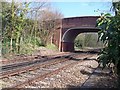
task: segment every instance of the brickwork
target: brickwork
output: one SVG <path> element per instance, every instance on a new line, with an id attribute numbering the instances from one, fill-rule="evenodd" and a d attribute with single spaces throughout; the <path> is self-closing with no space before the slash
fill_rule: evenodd
<path id="1" fill-rule="evenodd" d="M 68 18 L 64 18 L 62 21 L 62 28 L 67 28 L 80 27 L 95 27 L 97 18 L 99 17 L 97 16 L 86 16 L 82 17 L 78 17 Z"/>
<path id="2" fill-rule="evenodd" d="M 54 35 L 54 44 L 58 46 L 60 51 L 74 51 L 74 40 L 78 34 L 85 32 L 98 32 L 99 28 L 98 30 L 95 26 L 96 24 L 96 20 L 100 17 L 98 16 L 86 16 L 82 17 L 78 17 L 64 18 L 60 21 L 60 22 L 58 30 L 57 28 Z"/>

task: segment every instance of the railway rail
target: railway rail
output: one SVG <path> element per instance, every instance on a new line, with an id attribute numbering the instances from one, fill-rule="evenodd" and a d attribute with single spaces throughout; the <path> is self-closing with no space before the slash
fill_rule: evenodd
<path id="1" fill-rule="evenodd" d="M 48 61 L 53 60 L 57 58 L 63 58 L 68 57 L 74 54 L 67 54 L 63 55 L 65 54 L 61 55 L 62 54 L 55 56 L 46 58 L 38 59 L 36 59 L 32 61 L 28 61 L 17 63 L 19 62 L 7 65 L 2 65 L 0 68 L 3 70 L 1 71 L 6 71 L 12 69 L 14 69 L 26 66 L 38 63 L 41 63 L 49 60 L 48 59 L 50 60 Z"/>
<path id="2" fill-rule="evenodd" d="M 63 53 L 61 53 L 53 55 L 46 55 L 48 56 L 44 55 L 45 56 L 37 55 L 31 55 L 25 56 L 17 57 L 13 59 L 7 60 L 3 60 L 1 61 L 2 65 L 7 65 L 19 63 L 27 62 L 28 60 L 28 62 L 33 61 L 37 59 L 48 59 L 46 58 L 52 59 L 56 57 L 59 57 L 67 54 L 71 54 L 67 52 L 68 53 L 65 52 Z"/>
<path id="3" fill-rule="evenodd" d="M 31 64 L 31 62 L 26 64 L 27 63 L 22 63 L 24 64 L 19 66 L 18 62 L 17 64 L 12 66 L 13 65 L 9 66 L 4 66 L 4 67 L 1 73 L 0 73 L 1 75 L 0 80 L 2 80 L 2 87 L 5 88 L 18 88 L 29 84 L 35 81 L 43 79 L 46 77 L 48 77 L 59 72 L 60 71 L 69 67 L 76 64 L 81 62 L 86 59 L 92 57 L 90 56 L 94 56 L 93 55 L 85 53 L 83 54 L 73 54 L 72 52 L 71 56 L 69 53 L 69 55 L 65 55 L 60 57 L 56 57 L 56 59 L 54 56 L 54 59 L 42 61 L 42 60 L 37 61 L 33 61 Z M 79 60 L 77 60 L 73 59 L 74 57 L 78 57 L 78 56 L 80 57 Z M 18 67 L 17 69 L 17 65 L 18 63 Z M 71 58 L 72 56 L 72 59 Z"/>
<path id="4" fill-rule="evenodd" d="M 3 68 L 1 74 L 0 72 L 1 77 L 0 78 L 2 78 L 10 76 L 21 73 L 28 71 L 34 70 L 38 68 L 43 67 L 50 64 L 50 65 L 55 63 L 58 62 L 59 63 L 60 62 L 71 59 L 72 55 L 74 56 L 72 53 L 70 57 L 70 55 L 66 55 L 60 58 L 56 58 L 49 60 L 45 60 L 47 59 L 43 60 L 33 61 L 32 63 L 30 62 L 26 63 L 28 64 L 24 63 L 23 62 L 23 66 L 22 63 L 18 64 L 10 65 L 9 67 L 7 66 L 2 67 L 4 68 L 4 70 Z M 81 54 L 81 56 L 87 55 L 85 54 Z M 63 59 L 67 57 L 68 58 L 70 59 L 65 59 L 65 60 Z M 77 56 L 76 54 L 75 56 Z M 20 65 L 22 66 L 19 66 Z"/>

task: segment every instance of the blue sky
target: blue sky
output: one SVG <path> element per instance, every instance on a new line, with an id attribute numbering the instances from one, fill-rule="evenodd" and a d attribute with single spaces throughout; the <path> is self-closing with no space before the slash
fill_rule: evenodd
<path id="1" fill-rule="evenodd" d="M 106 13 L 107 12 L 112 13 L 114 12 L 110 11 L 111 6 L 112 6 L 111 2 L 52 2 L 52 6 L 61 12 L 64 16 L 65 17 L 70 17 L 85 16 L 99 16 L 102 12 Z"/>

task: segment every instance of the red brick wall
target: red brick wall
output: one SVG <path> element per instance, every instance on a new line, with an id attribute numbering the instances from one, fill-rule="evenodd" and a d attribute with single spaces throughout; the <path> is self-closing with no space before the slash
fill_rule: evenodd
<path id="1" fill-rule="evenodd" d="M 73 43 L 69 43 L 69 46 L 68 43 L 61 44 L 63 43 L 60 42 L 60 38 L 61 40 L 63 35 L 68 29 L 72 28 L 81 27 L 95 27 L 96 23 L 96 20 L 100 17 L 98 16 L 85 16 L 83 17 L 77 17 L 67 18 L 63 18 L 63 19 L 59 21 L 58 27 L 55 31 L 53 41 L 53 43 L 61 49 L 64 47 L 62 46 L 66 47 L 66 51 L 67 50 L 69 49 L 70 51 L 70 49 L 73 50 L 74 50 L 73 46 L 74 48 L 73 44 L 74 45 Z"/>
<path id="2" fill-rule="evenodd" d="M 80 27 L 95 27 L 96 23 L 96 21 L 98 18 L 98 16 L 86 16 L 82 17 L 78 17 L 68 18 L 64 18 L 62 21 L 62 26 L 63 28 L 67 28 Z"/>
<path id="3" fill-rule="evenodd" d="M 70 42 L 61 42 L 62 48 L 61 46 L 61 51 L 67 52 L 68 51 L 72 51 L 70 52 L 74 51 L 74 43 Z"/>

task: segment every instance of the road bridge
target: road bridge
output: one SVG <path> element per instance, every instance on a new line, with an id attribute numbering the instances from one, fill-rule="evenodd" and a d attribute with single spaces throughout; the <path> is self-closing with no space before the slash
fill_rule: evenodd
<path id="1" fill-rule="evenodd" d="M 53 38 L 53 43 L 59 47 L 59 51 L 66 52 L 73 52 L 74 50 L 74 41 L 78 34 L 79 35 L 81 33 L 92 32 L 94 33 L 99 31 L 99 29 L 95 27 L 96 25 L 96 20 L 100 17 L 98 16 L 84 16 L 82 17 L 76 17 L 64 18 L 61 20 L 60 21 L 59 26 L 55 31 Z"/>

